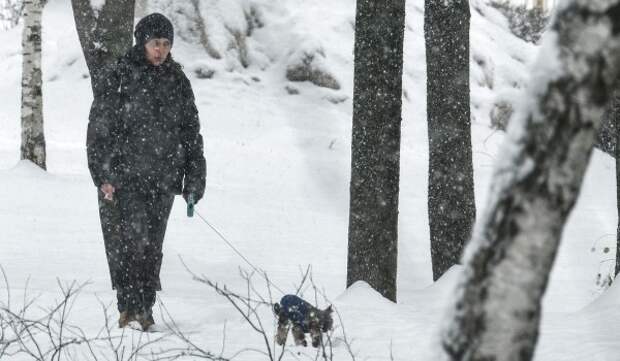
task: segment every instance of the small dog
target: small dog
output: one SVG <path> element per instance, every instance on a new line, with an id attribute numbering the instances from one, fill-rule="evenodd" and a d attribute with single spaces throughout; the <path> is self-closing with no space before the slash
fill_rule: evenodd
<path id="1" fill-rule="evenodd" d="M 313 347 L 318 347 L 321 343 L 321 339 L 322 333 L 325 333 L 333 329 L 332 309 L 331 305 L 324 310 L 319 309 L 295 295 L 285 295 L 280 301 L 280 303 L 275 303 L 273 307 L 274 312 L 278 318 L 278 326 L 276 340 L 279 345 L 284 345 L 286 341 L 289 324 L 292 326 L 292 332 L 294 339 L 296 345 L 302 345 L 306 348 L 307 344 L 305 338 L 305 334 L 310 333 Z"/>

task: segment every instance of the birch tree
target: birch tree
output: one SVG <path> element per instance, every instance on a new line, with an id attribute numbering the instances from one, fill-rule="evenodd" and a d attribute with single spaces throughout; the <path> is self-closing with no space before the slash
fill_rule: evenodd
<path id="1" fill-rule="evenodd" d="M 397 238 L 402 92 L 403 45 L 405 18 L 405 0 L 388 0 L 379 2 L 372 0 L 358 0 L 356 14 L 354 57 L 354 85 L 350 198 L 347 276 L 347 286 L 359 280 L 366 281 L 386 298 L 396 302 Z"/>
<path id="2" fill-rule="evenodd" d="M 559 5 L 549 33 L 545 37 L 538 61 L 533 68 L 533 82 L 524 101 L 511 122 L 502 157 L 497 163 L 486 209 L 475 229 L 475 233 L 465 253 L 465 266 L 460 276 L 447 322 L 441 336 L 441 360 L 532 360 L 539 332 L 542 300 L 566 220 L 576 201 L 603 112 L 608 105 L 619 75 L 620 53 L 620 4 L 618 0 L 567 0 Z"/>
<path id="3" fill-rule="evenodd" d="M 428 187 L 428 210 L 433 277 L 436 281 L 451 267 L 459 262 L 465 244 L 470 238 L 476 212 L 474 189 L 471 135 L 469 69 L 469 34 L 470 12 L 468 0 L 425 0 L 424 28 L 426 51 L 427 79 L 427 109 L 429 152 Z"/>
<path id="4" fill-rule="evenodd" d="M 22 66 L 22 76 L 21 123 L 22 128 L 21 139 L 21 159 L 31 161 L 43 169 L 46 169 L 46 152 L 43 121 L 43 112 L 41 55 L 42 27 L 42 12 L 45 4 L 45 0 L 23 0 L 23 15 L 22 50 L 23 55 Z"/>
<path id="5" fill-rule="evenodd" d="M 102 70 L 109 64 L 125 53 L 131 48 L 133 41 L 133 27 L 135 7 L 135 0 L 124 0 L 104 1 L 100 8 L 94 8 L 90 0 L 71 0 L 76 28 L 89 71 L 93 89 L 97 89 L 100 84 L 103 75 Z"/>

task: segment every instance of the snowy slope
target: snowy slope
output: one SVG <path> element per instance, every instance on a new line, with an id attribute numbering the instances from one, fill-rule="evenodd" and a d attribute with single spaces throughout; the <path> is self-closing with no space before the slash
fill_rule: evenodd
<path id="1" fill-rule="evenodd" d="M 361 283 L 345 291 L 352 81 L 354 1 L 237 1 L 213 9 L 216 28 L 244 27 L 239 11 L 250 5 L 258 7 L 263 24 L 247 41 L 250 67 L 239 66 L 235 51 L 219 60 L 210 59 L 199 45 L 179 39 L 172 50 L 176 59 L 184 65 L 196 93 L 205 138 L 208 169 L 206 198 L 196 208 L 255 265 L 265 270 L 277 287 L 292 293 L 307 265 L 312 265 L 314 282 L 338 308 L 357 359 L 397 359 L 432 360 L 433 338 L 458 267 L 434 285 L 431 280 L 426 203 L 427 146 L 425 116 L 425 61 L 423 41 L 423 1 L 408 1 L 405 58 L 399 261 L 399 304 L 392 304 Z M 103 321 L 99 302 L 113 303 L 97 214 L 96 193 L 88 175 L 84 145 L 88 110 L 92 98 L 68 0 L 51 0 L 44 11 L 44 91 L 46 136 L 48 147 L 48 174 L 19 161 L 20 28 L 0 33 L 0 72 L 3 76 L 0 87 L 0 263 L 8 276 L 13 301 L 20 300 L 28 277 L 28 295 L 39 297 L 38 304 L 49 304 L 60 295 L 55 280 L 88 282 L 73 308 L 71 321 L 95 333 Z M 614 164 L 606 155 L 596 152 L 581 197 L 567 227 L 546 298 L 542 334 L 536 360 L 616 360 L 620 345 L 616 340 L 620 316 L 617 286 L 596 300 L 602 290 L 594 283 L 598 272 L 608 273 L 613 252 L 603 253 L 605 246 L 613 246 L 616 225 Z M 245 286 L 237 267 L 250 267 L 197 218 L 187 219 L 179 198 L 172 213 L 164 247 L 161 300 L 178 322 L 201 346 L 218 352 L 222 346 L 222 329 L 226 327 L 226 355 L 247 347 L 261 347 L 261 340 L 219 295 L 192 280 L 178 257 L 196 272 L 243 292 Z M 505 18 L 482 2 L 472 1 L 471 69 L 474 158 L 478 209 L 483 209 L 493 162 L 503 135 L 490 128 L 489 112 L 495 99 L 516 99 L 528 80 L 527 65 L 536 54 L 536 48 L 508 34 Z M 285 80 L 286 69 L 301 53 L 322 49 L 324 68 L 336 77 L 342 88 L 335 90 Z M 338 328 L 334 359 L 349 359 Z M 206 68 L 216 71 L 211 79 L 199 79 L 195 71 Z M 214 40 L 218 49 L 226 49 L 226 32 Z M 247 352 L 238 359 L 258 360 L 264 357 Z M 267 309 L 262 316 L 272 328 L 273 317 Z M 286 87 L 298 89 L 299 95 L 290 95 Z M 292 349 L 314 356 L 312 350 Z M 0 301 L 7 290 L 1 285 Z"/>

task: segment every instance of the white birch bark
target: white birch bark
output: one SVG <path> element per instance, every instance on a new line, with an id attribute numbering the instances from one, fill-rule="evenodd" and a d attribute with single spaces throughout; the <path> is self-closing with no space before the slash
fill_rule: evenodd
<path id="1" fill-rule="evenodd" d="M 454 301 L 441 336 L 441 356 L 437 360 L 524 361 L 532 359 L 538 337 L 542 300 L 566 220 L 577 198 L 603 112 L 612 98 L 619 74 L 620 54 L 620 0 L 568 0 L 560 5 L 549 33 L 544 41 L 538 62 L 533 67 L 532 84 L 525 102 L 511 122 L 502 158 L 497 163 L 488 203 L 465 254 L 463 271 L 458 282 Z"/>
<path id="2" fill-rule="evenodd" d="M 24 24 L 22 36 L 23 57 L 22 76 L 22 103 L 21 112 L 22 132 L 21 159 L 29 160 L 46 170 L 46 156 L 43 119 L 42 81 L 41 58 L 42 20 L 43 0 L 24 0 L 24 7 L 23 18 Z"/>

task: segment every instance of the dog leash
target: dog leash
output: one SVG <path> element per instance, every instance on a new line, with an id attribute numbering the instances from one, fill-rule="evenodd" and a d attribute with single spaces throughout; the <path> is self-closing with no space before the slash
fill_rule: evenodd
<path id="1" fill-rule="evenodd" d="M 266 276 L 263 271 L 260 270 L 249 261 L 248 258 L 243 255 L 225 236 L 204 217 L 200 214 L 194 206 L 192 208 L 192 212 L 197 215 L 203 222 L 205 224 L 213 231 L 218 235 L 220 239 L 224 241 L 231 249 L 249 265 L 253 270 L 262 275 L 265 280 L 283 295 L 287 294 L 283 291 L 274 283 L 268 278 Z"/>

